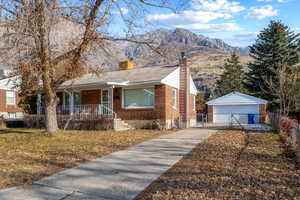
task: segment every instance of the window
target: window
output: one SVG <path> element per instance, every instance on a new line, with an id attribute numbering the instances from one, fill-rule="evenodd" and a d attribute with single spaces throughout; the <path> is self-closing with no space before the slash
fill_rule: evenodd
<path id="1" fill-rule="evenodd" d="M 137 88 L 133 89 L 124 89 L 123 92 L 123 107 L 126 108 L 153 108 L 154 106 L 154 88 Z"/>
<path id="2" fill-rule="evenodd" d="M 81 103 L 81 96 L 80 92 L 75 92 L 74 91 L 73 96 L 74 105 L 80 105 Z"/>
<path id="3" fill-rule="evenodd" d="M 69 105 L 70 103 L 70 99 L 69 101 L 70 97 L 69 93 L 65 92 L 64 95 L 64 105 Z"/>
<path id="4" fill-rule="evenodd" d="M 6 91 L 6 103 L 9 105 L 15 105 L 16 101 L 15 103 L 15 92 L 13 91 Z"/>
<path id="5" fill-rule="evenodd" d="M 80 105 L 81 103 L 81 96 L 80 92 L 73 92 L 73 101 L 74 105 Z M 69 105 L 70 103 L 70 94 L 66 92 L 64 94 L 64 105 Z"/>
<path id="6" fill-rule="evenodd" d="M 175 88 L 173 88 L 172 93 L 172 98 L 173 96 L 172 101 L 172 105 L 175 109 L 177 106 L 177 89 Z"/>

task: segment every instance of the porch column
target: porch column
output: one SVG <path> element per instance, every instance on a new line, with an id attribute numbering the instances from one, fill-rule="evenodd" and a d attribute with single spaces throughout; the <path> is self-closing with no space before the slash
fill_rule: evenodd
<path id="1" fill-rule="evenodd" d="M 111 109 L 113 117 L 115 117 L 114 114 L 114 109 L 113 111 L 114 106 L 113 108 L 114 98 L 114 86 L 112 86 L 111 89 Z"/>
<path id="2" fill-rule="evenodd" d="M 70 94 L 69 99 L 70 113 L 70 115 L 73 115 L 74 111 L 74 100 L 73 96 L 74 98 L 73 92 L 69 92 L 69 96 Z"/>
<path id="3" fill-rule="evenodd" d="M 39 92 L 37 95 L 37 103 L 36 101 L 37 107 L 37 115 L 41 115 L 41 95 Z"/>

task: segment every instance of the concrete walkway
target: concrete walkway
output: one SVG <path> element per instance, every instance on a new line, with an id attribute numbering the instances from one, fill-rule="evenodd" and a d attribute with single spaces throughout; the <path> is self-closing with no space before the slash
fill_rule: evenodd
<path id="1" fill-rule="evenodd" d="M 141 143 L 135 146 L 111 154 L 83 164 L 76 167 L 42 179 L 29 186 L 12 188 L 0 190 L 0 199 L 3 200 L 94 200 L 131 200 L 162 174 L 171 167 L 194 148 L 197 144 L 201 142 L 212 134 L 217 130 L 192 128 L 183 130 Z"/>

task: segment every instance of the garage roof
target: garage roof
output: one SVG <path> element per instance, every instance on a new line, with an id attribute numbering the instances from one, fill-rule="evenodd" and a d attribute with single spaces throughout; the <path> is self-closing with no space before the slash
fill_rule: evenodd
<path id="1" fill-rule="evenodd" d="M 248 95 L 237 92 L 233 92 L 223 96 L 207 102 L 206 104 L 209 105 L 243 105 L 260 104 L 267 104 L 267 101 L 263 99 Z"/>

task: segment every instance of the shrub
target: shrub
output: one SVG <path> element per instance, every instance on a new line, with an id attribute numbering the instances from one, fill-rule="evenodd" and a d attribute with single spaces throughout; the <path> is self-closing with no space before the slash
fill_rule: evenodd
<path id="1" fill-rule="evenodd" d="M 297 127 L 298 125 L 297 126 L 297 121 L 295 120 L 293 120 L 287 117 L 281 117 L 279 120 L 279 128 L 282 139 L 286 140 L 286 139 L 290 138 Z"/>
<path id="2" fill-rule="evenodd" d="M 291 119 L 287 117 L 281 117 L 279 120 L 279 133 L 281 138 L 286 146 L 287 146 L 288 150 L 295 154 L 297 159 L 298 164 L 300 164 L 300 134 L 297 129 L 298 129 L 298 124 L 296 120 Z"/>

